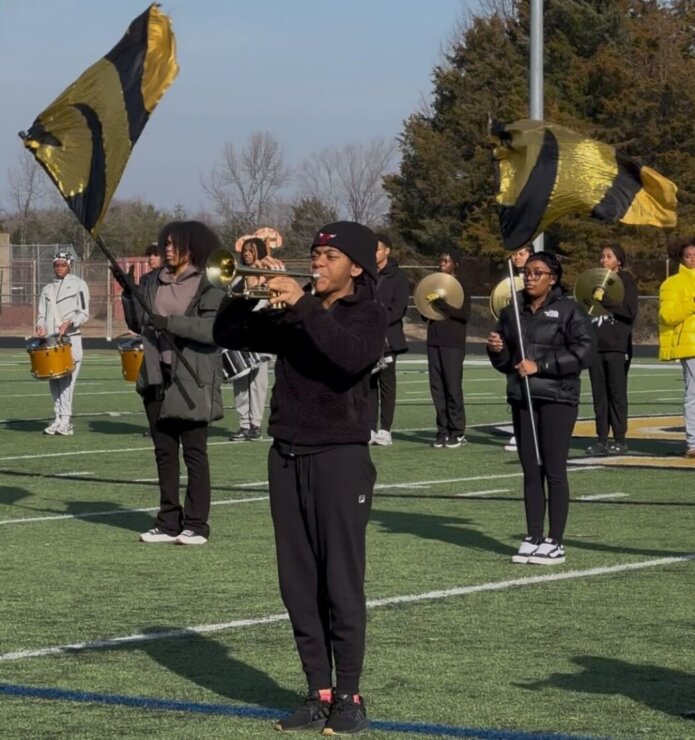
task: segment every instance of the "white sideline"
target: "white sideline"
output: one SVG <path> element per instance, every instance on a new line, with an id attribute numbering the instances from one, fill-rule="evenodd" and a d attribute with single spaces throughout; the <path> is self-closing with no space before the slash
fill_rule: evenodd
<path id="1" fill-rule="evenodd" d="M 552 582 L 606 575 L 686 562 L 695 560 L 695 553 L 684 556 L 676 557 L 668 557 L 613 566 L 598 567 L 585 570 L 557 572 L 536 576 L 433 591 L 422 593 L 369 600 L 366 606 L 371 609 L 400 604 L 410 604 L 425 601 L 439 600 L 476 593 L 497 591 Z M 0 654 L 0 663 L 24 659 L 112 647 L 120 645 L 201 634 L 206 634 L 245 627 L 251 627 L 289 620 L 286 612 L 253 618 L 239 619 L 224 623 L 201 625 L 192 627 L 145 634 L 141 633 L 108 639 L 53 646 L 32 650 L 17 651 Z"/>

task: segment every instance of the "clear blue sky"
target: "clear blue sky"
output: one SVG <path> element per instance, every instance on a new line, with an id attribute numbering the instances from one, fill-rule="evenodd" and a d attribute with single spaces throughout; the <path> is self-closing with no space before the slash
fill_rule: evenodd
<path id="1" fill-rule="evenodd" d="M 458 20 L 478 3 L 472 0 L 204 0 L 174 0 L 162 3 L 162 10 L 171 16 L 177 40 L 180 74 L 160 103 L 136 145 L 115 197 L 141 196 L 165 208 L 181 202 L 191 211 L 208 206 L 199 180 L 208 174 L 227 141 L 241 146 L 253 131 L 268 131 L 282 144 L 288 164 L 298 164 L 305 156 L 320 149 L 399 135 L 403 121 L 431 94 L 431 74 Z M 116 44 L 132 19 L 148 7 L 147 0 L 0 0 L 0 203 L 6 203 L 6 169 L 16 166 L 21 143 L 16 132 L 27 129 L 36 117 L 61 91 Z"/>

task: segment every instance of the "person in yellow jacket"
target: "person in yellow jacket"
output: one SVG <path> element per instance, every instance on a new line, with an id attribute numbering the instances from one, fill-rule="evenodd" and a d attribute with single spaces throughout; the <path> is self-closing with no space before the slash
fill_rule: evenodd
<path id="1" fill-rule="evenodd" d="M 695 235 L 675 245 L 674 253 L 678 254 L 679 264 L 678 273 L 668 278 L 660 287 L 659 304 L 659 359 L 663 361 L 680 360 L 683 370 L 685 390 L 684 395 L 684 415 L 687 449 L 686 454 L 687 458 L 695 458 Z"/>

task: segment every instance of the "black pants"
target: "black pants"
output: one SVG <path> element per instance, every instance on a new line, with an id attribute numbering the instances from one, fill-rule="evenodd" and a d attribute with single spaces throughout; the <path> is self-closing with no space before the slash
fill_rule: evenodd
<path id="1" fill-rule="evenodd" d="M 370 379 L 370 405 L 373 430 L 382 430 L 391 431 L 395 414 L 396 394 L 396 355 L 388 355 L 393 359 L 382 370 L 372 375 Z"/>
<path id="2" fill-rule="evenodd" d="M 572 434 L 579 407 L 569 405 L 534 401 L 533 411 L 537 431 L 542 466 L 537 465 L 529 411 L 525 405 L 512 404 L 512 415 L 519 456 L 524 476 L 524 498 L 528 537 L 543 538 L 546 502 L 546 483 L 549 515 L 549 537 L 561 543 L 568 516 L 569 498 L 569 487 L 567 473 L 567 460 Z"/>
<path id="3" fill-rule="evenodd" d="M 466 423 L 463 393 L 463 364 L 465 353 L 464 348 L 428 346 L 427 351 L 430 390 L 436 413 L 437 434 L 451 437 L 464 435 Z"/>
<path id="4" fill-rule="evenodd" d="M 159 419 L 162 402 L 155 389 L 148 389 L 143 399 L 155 452 L 160 492 L 160 508 L 154 525 L 169 534 L 176 535 L 186 528 L 205 537 L 209 536 L 208 522 L 211 496 L 209 467 L 207 453 L 208 423 L 175 419 Z M 180 469 L 179 446 L 181 446 L 188 476 L 185 500 L 182 508 L 179 498 Z"/>
<path id="5" fill-rule="evenodd" d="M 628 415 L 627 374 L 629 365 L 624 352 L 597 352 L 590 368 L 590 374 L 597 436 L 601 441 L 607 442 L 611 428 L 616 441 L 623 442 L 626 436 Z"/>
<path id="6" fill-rule="evenodd" d="M 279 581 L 282 598 L 290 617 L 298 650 L 310 690 L 332 687 L 332 667 L 335 660 L 336 688 L 339 693 L 358 693 L 365 649 L 366 609 L 364 586 L 366 551 L 366 532 L 376 474 L 366 445 L 339 445 L 315 454 L 292 456 L 282 455 L 274 445 L 269 452 L 269 486 L 271 510 L 275 533 Z"/>

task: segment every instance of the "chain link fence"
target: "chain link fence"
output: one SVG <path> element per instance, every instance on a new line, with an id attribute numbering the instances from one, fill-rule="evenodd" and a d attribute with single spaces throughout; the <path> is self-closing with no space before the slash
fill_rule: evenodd
<path id="1" fill-rule="evenodd" d="M 120 301 L 120 287 L 113 279 L 106 261 L 80 262 L 72 245 L 47 244 L 43 245 L 12 245 L 8 275 L 0 274 L 0 336 L 27 337 L 33 334 L 39 298 L 42 288 L 53 279 L 52 257 L 59 248 L 69 248 L 76 256 L 72 271 L 87 282 L 90 290 L 90 321 L 81 329 L 84 336 L 112 339 L 127 332 Z M 499 267 L 490 261 L 466 258 L 461 272 L 469 278 L 468 283 L 476 286 L 472 291 L 472 307 L 468 333 L 469 343 L 483 343 L 496 323 L 489 309 L 489 294 L 492 288 L 504 276 Z M 640 297 L 640 309 L 633 333 L 634 345 L 656 345 L 658 341 L 658 297 L 653 295 Z M 419 280 L 437 269 L 435 265 L 402 265 L 411 283 L 411 301 L 404 320 L 405 335 L 412 341 L 425 341 L 427 326 L 412 302 L 412 290 Z M 136 281 L 146 269 L 145 258 L 134 257 L 118 261 L 125 271 L 134 265 Z M 301 260 L 287 260 L 287 268 L 293 270 L 303 270 L 307 268 L 306 262 Z M 653 273 L 654 267 L 650 260 L 649 270 Z M 632 269 L 637 277 L 640 270 Z M 8 268 L 0 268 L 3 274 Z"/>

